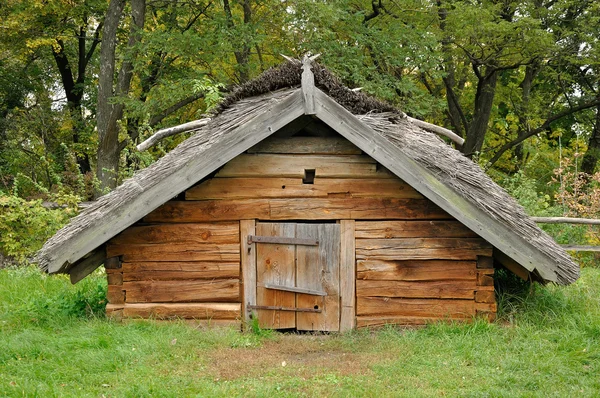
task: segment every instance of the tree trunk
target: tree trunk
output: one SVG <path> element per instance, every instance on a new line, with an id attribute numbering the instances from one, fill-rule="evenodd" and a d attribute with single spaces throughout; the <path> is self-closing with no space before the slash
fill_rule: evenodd
<path id="1" fill-rule="evenodd" d="M 118 140 L 119 127 L 118 122 L 122 117 L 124 108 L 123 104 L 110 102 L 113 96 L 127 95 L 133 73 L 133 65 L 131 60 L 125 60 L 122 65 L 117 78 L 117 87 L 113 89 L 113 83 L 115 72 L 115 55 L 117 30 L 123 11 L 125 0 L 111 0 L 109 5 L 104 24 L 100 58 L 100 66 L 97 111 L 97 126 L 99 137 L 99 144 L 97 154 L 97 166 L 96 173 L 100 190 L 95 195 L 101 195 L 107 189 L 114 189 L 117 185 L 117 180 L 120 152 L 120 144 Z M 144 27 L 145 7 L 145 0 L 131 0 L 132 20 L 128 44 L 129 48 L 133 46 L 139 41 L 140 36 L 139 32 Z"/>
<path id="2" fill-rule="evenodd" d="M 584 155 L 581 167 L 582 172 L 589 174 L 594 174 L 597 165 L 600 158 L 600 105 L 596 109 L 596 118 L 593 130 L 588 142 L 588 149 Z"/>
<path id="3" fill-rule="evenodd" d="M 525 70 L 525 75 L 521 83 L 522 95 L 522 104 L 519 113 L 519 128 L 518 137 L 520 138 L 530 132 L 529 123 L 529 104 L 533 82 L 533 81 L 538 74 L 540 70 L 539 62 L 535 61 L 532 65 L 528 65 Z M 522 143 L 514 147 L 514 153 L 520 164 L 523 159 L 523 150 Z"/>
<path id="4" fill-rule="evenodd" d="M 487 67 L 483 75 L 479 75 L 477 89 L 475 100 L 475 107 L 473 120 L 470 124 L 462 151 L 465 155 L 470 156 L 480 152 L 482 148 L 487 130 L 489 121 L 491 114 L 498 74 L 497 70 L 493 69 L 487 74 Z"/>
<path id="5" fill-rule="evenodd" d="M 251 46 L 250 47 L 251 38 L 245 37 L 237 37 L 242 42 L 241 49 L 233 51 L 235 56 L 238 68 L 239 83 L 243 83 L 249 80 L 250 73 L 249 72 L 249 61 Z M 232 11 L 228 0 L 224 0 L 223 5 L 228 27 L 233 29 L 235 26 Z M 252 17 L 252 9 L 250 4 L 250 0 L 244 0 L 242 4 L 243 8 L 244 24 L 248 24 L 251 23 Z"/>

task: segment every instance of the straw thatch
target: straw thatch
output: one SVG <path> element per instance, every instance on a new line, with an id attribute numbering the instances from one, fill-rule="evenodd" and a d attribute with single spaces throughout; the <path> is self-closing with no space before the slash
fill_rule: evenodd
<path id="1" fill-rule="evenodd" d="M 562 284 L 570 283 L 578 278 L 579 268 L 562 249 L 527 216 L 523 208 L 505 191 L 491 180 L 477 165 L 443 142 L 439 137 L 412 124 L 403 113 L 384 103 L 359 92 L 355 92 L 345 87 L 323 67 L 314 63 L 315 84 L 337 102 L 382 136 L 399 151 L 433 173 L 440 182 L 480 209 L 488 216 L 508 227 L 517 237 L 530 244 L 552 263 L 542 264 L 556 275 L 555 281 Z M 67 250 L 70 240 L 91 229 L 97 228 L 111 219 L 122 216 L 123 204 L 132 201 L 188 164 L 191 160 L 211 150 L 219 150 L 219 146 L 234 129 L 296 92 L 301 80 L 300 63 L 288 62 L 279 67 L 271 69 L 258 78 L 234 90 L 230 96 L 224 100 L 211 122 L 156 163 L 141 171 L 112 192 L 101 198 L 73 220 L 46 243 L 37 256 L 40 267 L 45 270 L 67 272 L 70 264 L 57 264 L 60 250 Z M 174 187 L 164 202 L 188 188 L 207 175 L 199 175 L 196 180 Z M 120 232 L 123 228 L 119 230 L 103 231 L 102 237 L 90 251 Z M 149 206 L 144 210 L 147 214 L 156 207 Z"/>

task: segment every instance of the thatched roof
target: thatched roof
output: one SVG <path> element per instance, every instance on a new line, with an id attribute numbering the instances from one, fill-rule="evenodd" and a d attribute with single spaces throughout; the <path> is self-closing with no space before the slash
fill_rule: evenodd
<path id="1" fill-rule="evenodd" d="M 389 105 L 346 87 L 322 66 L 313 63 L 315 85 L 326 94 L 324 101 L 334 100 L 315 114 L 319 118 L 333 120 L 346 117 L 344 127 L 331 126 L 431 200 L 542 280 L 568 284 L 578 279 L 579 268 L 559 245 L 529 218 L 522 207 L 505 191 L 491 180 L 477 165 L 434 135 L 411 123 L 404 114 Z M 157 162 L 141 171 L 81 213 L 47 242 L 37 255 L 40 268 L 50 272 L 72 272 L 73 265 L 114 236 L 168 200 L 187 189 L 234 157 L 248 149 L 303 113 L 300 90 L 302 70 L 299 62 L 289 62 L 266 72 L 258 78 L 237 88 L 221 105 L 216 114 L 209 123 Z M 337 104 L 346 108 L 335 111 Z M 361 128 L 353 130 L 349 126 L 355 125 Z M 369 135 L 364 139 L 359 135 L 363 133 Z"/>

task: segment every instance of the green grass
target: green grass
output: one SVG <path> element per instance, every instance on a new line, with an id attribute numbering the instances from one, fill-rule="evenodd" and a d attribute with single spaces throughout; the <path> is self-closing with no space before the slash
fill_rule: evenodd
<path id="1" fill-rule="evenodd" d="M 492 325 L 479 320 L 471 324 L 435 324 L 419 330 L 401 330 L 389 327 L 376 331 L 358 331 L 341 336 L 285 335 L 274 333 L 241 333 L 231 330 L 200 330 L 178 322 L 167 323 L 144 321 L 117 323 L 102 316 L 104 275 L 96 274 L 73 287 L 65 277 L 48 277 L 31 268 L 0 270 L 0 396 L 88 396 L 92 397 L 273 396 L 366 396 L 375 397 L 390 396 L 545 397 L 600 396 L 600 269 L 584 268 L 580 281 L 569 287 L 507 287 L 501 297 L 501 319 Z"/>

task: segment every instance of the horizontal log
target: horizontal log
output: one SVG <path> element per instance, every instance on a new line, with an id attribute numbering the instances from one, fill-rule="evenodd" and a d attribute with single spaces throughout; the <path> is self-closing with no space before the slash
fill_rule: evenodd
<path id="1" fill-rule="evenodd" d="M 372 280 L 413 281 L 448 280 L 468 280 L 475 281 L 476 277 L 475 267 L 476 261 L 446 261 L 442 260 L 410 261 L 359 260 L 357 263 L 357 279 Z"/>
<path id="2" fill-rule="evenodd" d="M 218 223 L 210 224 L 204 223 L 166 224 L 130 227 L 111 240 L 111 244 L 145 244 L 168 243 L 211 243 L 215 244 L 228 243 L 239 243 L 239 223 L 227 222 L 229 223 Z"/>
<path id="3" fill-rule="evenodd" d="M 108 285 L 107 288 L 107 292 L 106 296 L 108 303 L 113 304 L 123 304 L 125 300 L 125 293 L 124 289 L 122 285 Z"/>
<path id="4" fill-rule="evenodd" d="M 377 297 L 357 297 L 357 316 L 365 315 L 408 316 L 444 318 L 466 318 L 475 316 L 475 300 L 443 299 L 421 299 L 399 298 Z"/>
<path id="5" fill-rule="evenodd" d="M 212 261 L 235 262 L 240 262 L 240 244 L 196 244 L 192 245 L 188 244 L 156 244 L 152 245 L 144 244 L 119 245 L 107 244 L 107 252 L 117 256 L 122 256 L 124 262 L 167 261 L 171 262 L 176 261 L 203 261 L 208 262 Z"/>
<path id="6" fill-rule="evenodd" d="M 365 179 L 349 178 L 345 179 L 333 178 L 322 178 L 316 177 L 313 184 L 304 184 L 301 178 L 214 178 L 206 181 L 201 184 L 186 190 L 186 200 L 277 198 L 308 198 L 349 197 L 411 198 L 424 198 L 417 191 L 399 179 Z"/>
<path id="7" fill-rule="evenodd" d="M 241 303 L 143 303 L 135 304 L 127 303 L 123 309 L 123 316 L 128 317 L 155 318 L 161 319 L 170 318 L 195 319 L 230 319 L 232 320 L 241 318 Z"/>
<path id="8" fill-rule="evenodd" d="M 531 217 L 531 219 L 537 223 L 558 223 L 577 224 L 600 225 L 600 219 L 579 218 L 567 217 Z"/>
<path id="9" fill-rule="evenodd" d="M 228 279 L 240 277 L 240 263 L 220 263 L 214 262 L 210 263 L 202 262 L 143 262 L 141 263 L 123 263 L 123 281 L 130 281 L 159 280 L 180 280 L 203 279 Z"/>
<path id="10" fill-rule="evenodd" d="M 199 280 L 177 281 L 152 281 L 124 282 L 123 287 L 126 292 L 126 303 L 132 303 L 155 302 L 238 302 L 240 297 L 240 286 L 239 279 L 220 279 L 216 280 Z"/>
<path id="11" fill-rule="evenodd" d="M 423 199 L 391 199 L 369 198 L 344 198 L 328 199 L 312 198 L 310 199 L 251 199 L 229 200 L 199 201 L 174 201 L 168 202 L 146 216 L 143 222 L 198 222 L 248 219 L 277 220 L 299 220 L 368 219 L 448 219 L 449 215 L 431 202 Z"/>
<path id="12" fill-rule="evenodd" d="M 355 232 L 357 239 L 382 239 L 405 238 L 417 237 L 420 238 L 434 237 L 475 238 L 479 236 L 457 221 L 453 220 L 442 221 L 432 220 L 430 221 L 381 221 L 377 222 L 361 221 L 357 222 Z"/>
<path id="13" fill-rule="evenodd" d="M 475 281 L 456 280 L 436 281 L 411 281 L 409 282 L 403 281 L 356 280 L 356 297 L 386 297 L 409 298 L 427 298 L 450 299 L 467 299 L 474 300 L 476 285 Z"/>
<path id="14" fill-rule="evenodd" d="M 116 272 L 114 273 L 107 273 L 107 284 L 110 285 L 122 285 L 123 281 L 123 275 L 121 272 L 117 273 Z"/>
<path id="15" fill-rule="evenodd" d="M 495 299 L 495 293 L 493 289 L 491 290 L 486 290 L 478 289 L 475 293 L 475 301 L 478 303 L 487 303 L 491 304 L 496 302 Z"/>
<path id="16" fill-rule="evenodd" d="M 476 238 L 399 238 L 397 239 L 357 239 L 356 244 L 356 255 L 358 260 L 418 260 L 437 259 L 460 260 L 476 260 L 478 256 L 491 256 L 493 248 L 482 239 Z"/>
<path id="17" fill-rule="evenodd" d="M 480 286 L 494 286 L 494 276 L 493 278 L 494 271 L 492 270 L 477 270 L 477 285 Z"/>
<path id="18" fill-rule="evenodd" d="M 377 328 L 387 325 L 410 326 L 422 326 L 438 322 L 449 321 L 468 322 L 472 319 L 461 317 L 456 318 L 448 317 L 442 318 L 434 317 L 404 316 L 360 316 L 356 318 L 356 324 L 358 328 L 371 327 Z"/>
<path id="19" fill-rule="evenodd" d="M 349 141 L 344 138 L 338 137 L 300 137 L 278 138 L 274 137 L 265 140 L 248 150 L 248 153 L 286 154 L 317 154 L 340 155 L 359 155 L 363 152 Z"/>
<path id="20" fill-rule="evenodd" d="M 306 170 L 315 170 L 316 178 L 322 177 L 335 178 L 397 178 L 386 169 L 379 167 L 374 159 L 365 155 L 312 155 L 242 154 L 230 161 L 217 173 L 215 177 L 272 177 L 303 178 Z"/>

